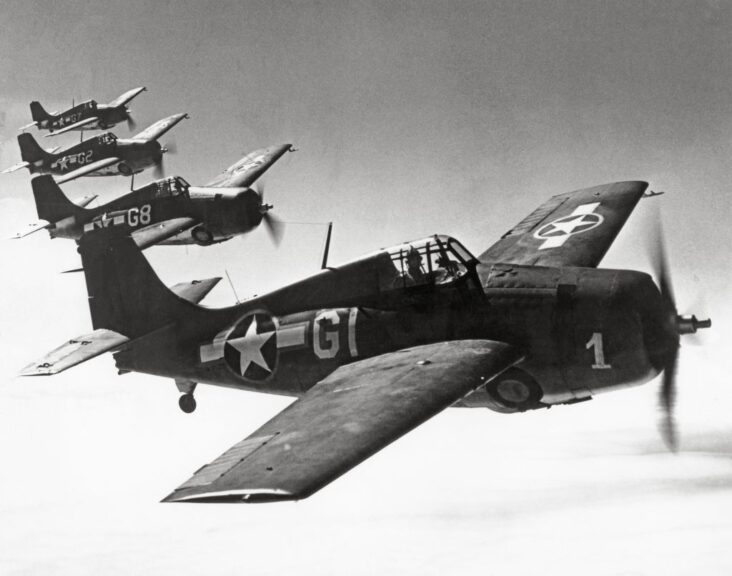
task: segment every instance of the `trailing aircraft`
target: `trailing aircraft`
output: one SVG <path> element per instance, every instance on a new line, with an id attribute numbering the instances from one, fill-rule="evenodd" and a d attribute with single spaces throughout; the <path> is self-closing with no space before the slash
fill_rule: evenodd
<path id="1" fill-rule="evenodd" d="M 87 197 L 76 203 L 68 199 L 50 175 L 35 176 L 31 181 L 39 219 L 14 237 L 19 238 L 46 228 L 52 238 L 66 238 L 78 240 L 84 233 L 110 226 L 122 226 L 129 231 L 139 247 L 145 248 L 154 244 L 188 244 L 211 245 L 248 232 L 263 222 L 277 243 L 283 226 L 271 214 L 272 205 L 264 203 L 262 190 L 254 190 L 250 187 L 266 170 L 288 151 L 293 149 L 291 144 L 283 144 L 251 152 L 204 186 L 190 186 L 183 178 L 176 176 L 154 181 L 98 207 L 86 208 L 95 197 Z"/>
<path id="2" fill-rule="evenodd" d="M 646 383 L 661 373 L 662 432 L 670 449 L 678 446 L 674 423 L 675 371 L 681 336 L 711 326 L 711 321 L 678 314 L 662 242 L 656 244 L 655 264 L 657 285 L 650 275 L 638 271 L 596 268 L 648 186 L 645 182 L 631 181 L 602 185 L 552 197 L 476 258 L 452 236 L 436 235 L 384 249 L 337 266 L 328 266 L 313 276 L 230 307 L 213 309 L 194 304 L 216 279 L 208 280 L 192 299 L 163 286 L 134 241 L 122 227 L 107 227 L 81 237 L 79 248 L 85 273 L 93 332 L 71 340 L 23 370 L 22 375 L 52 375 L 111 350 L 120 374 L 132 371 L 173 378 L 181 394 L 179 405 L 186 413 L 195 410 L 194 388 L 200 383 L 297 397 L 291 405 L 196 473 L 163 500 L 167 502 L 265 502 L 306 498 L 384 447 L 449 406 L 483 408 L 513 413 L 590 400 L 596 393 Z"/>
<path id="3" fill-rule="evenodd" d="M 101 129 L 105 130 L 114 126 L 118 123 L 126 121 L 130 130 L 134 130 L 135 123 L 131 116 L 127 104 L 147 88 L 139 87 L 128 91 L 106 104 L 99 104 L 94 100 L 88 100 L 75 105 L 62 112 L 48 113 L 38 101 L 30 102 L 30 108 L 33 122 L 19 129 L 23 131 L 34 126 L 41 130 L 47 130 L 51 132 L 45 136 L 54 136 L 74 130 L 80 131 Z"/>
<path id="4" fill-rule="evenodd" d="M 111 132 L 107 132 L 61 150 L 57 148 L 50 150 L 44 150 L 28 132 L 17 135 L 22 161 L 3 171 L 7 173 L 26 167 L 31 174 L 48 173 L 58 175 L 55 182 L 62 183 L 84 176 L 131 176 L 153 166 L 162 175 L 163 154 L 169 150 L 156 141 L 182 120 L 188 118 L 188 114 L 176 114 L 156 122 L 131 138 L 121 140 Z"/>

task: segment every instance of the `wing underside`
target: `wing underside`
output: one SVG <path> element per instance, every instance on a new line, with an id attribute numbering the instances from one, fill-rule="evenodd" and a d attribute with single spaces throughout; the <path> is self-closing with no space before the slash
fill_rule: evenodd
<path id="1" fill-rule="evenodd" d="M 629 181 L 608 184 L 580 190 L 552 197 L 510 230 L 495 244 L 478 257 L 481 262 L 492 263 L 496 262 L 543 266 L 572 266 L 593 267 L 598 265 L 648 186 L 647 182 Z"/>
<path id="2" fill-rule="evenodd" d="M 426 345 L 391 353 L 340 367 L 250 436 L 201 469 L 163 501 L 182 502 L 254 502 L 301 499 L 309 496 L 381 449 L 521 360 L 521 355 L 516 349 L 504 343 L 482 340 L 465 340 Z"/>
<path id="3" fill-rule="evenodd" d="M 100 119 L 98 117 L 94 116 L 66 126 L 60 129 L 50 133 L 46 134 L 46 137 L 52 137 L 60 135 L 68 132 L 74 130 L 80 130 L 88 126 L 96 125 Z"/>
<path id="4" fill-rule="evenodd" d="M 194 218 L 184 217 L 165 221 L 133 232 L 132 237 L 139 248 L 143 250 L 153 245 L 158 244 L 181 233 L 193 227 L 200 222 Z"/>
<path id="5" fill-rule="evenodd" d="M 54 178 L 57 184 L 61 184 L 104 169 L 112 166 L 121 161 L 116 157 L 109 157 L 111 158 L 106 158 L 93 162 L 75 170 L 61 176 Z"/>

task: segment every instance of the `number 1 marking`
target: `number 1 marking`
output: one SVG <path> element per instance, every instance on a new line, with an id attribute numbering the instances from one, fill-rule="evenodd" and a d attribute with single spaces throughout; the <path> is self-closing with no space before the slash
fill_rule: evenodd
<path id="1" fill-rule="evenodd" d="M 602 333 L 598 332 L 595 332 L 586 344 L 586 349 L 594 348 L 594 356 L 595 362 L 592 366 L 593 369 L 610 369 L 611 365 L 605 363 L 605 360 L 603 346 L 603 340 Z"/>

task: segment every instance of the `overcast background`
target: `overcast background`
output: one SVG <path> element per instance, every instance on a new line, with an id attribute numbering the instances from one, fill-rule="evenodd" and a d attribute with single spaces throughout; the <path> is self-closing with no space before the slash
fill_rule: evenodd
<path id="1" fill-rule="evenodd" d="M 139 129 L 172 112 L 191 114 L 161 141 L 177 141 L 178 155 L 166 157 L 166 170 L 201 185 L 245 153 L 274 143 L 293 142 L 301 151 L 285 157 L 266 174 L 267 198 L 282 219 L 293 222 L 335 222 L 331 262 L 432 233 L 451 233 L 477 254 L 552 194 L 615 180 L 644 179 L 666 195 L 641 202 L 602 265 L 648 270 L 649 227 L 662 213 L 679 308 L 714 319 L 714 329 L 683 348 L 679 370 L 681 454 L 667 455 L 656 432 L 658 381 L 579 405 L 507 417 L 487 410 L 448 410 L 303 502 L 250 506 L 183 506 L 157 503 L 190 474 L 284 408 L 287 399 L 201 386 L 195 415 L 181 414 L 173 381 L 142 375 L 117 376 L 109 355 L 52 378 L 17 379 L 19 368 L 70 338 L 91 330 L 83 276 L 58 274 L 79 264 L 73 243 L 39 233 L 21 241 L 0 241 L 3 275 L 0 292 L 0 574 L 105 574 L 502 574 L 551 573 L 613 575 L 729 573 L 732 568 L 732 412 L 729 292 L 732 236 L 729 168 L 732 149 L 732 4 L 726 1 L 530 2 L 50 2 L 5 0 L 0 17 L 0 167 L 19 161 L 15 130 L 31 121 L 27 103 L 36 98 L 50 111 L 90 97 L 104 103 L 138 84 L 149 88 L 131 104 Z M 211 248 L 156 247 L 145 252 L 167 284 L 229 272 L 240 297 L 259 293 L 317 270 L 325 227 L 291 223 L 278 251 L 262 230 Z M 0 179 L 0 235 L 9 236 L 36 217 L 26 170 Z M 129 179 L 107 178 L 71 182 L 63 188 L 72 197 L 98 192 L 105 201 L 128 190 Z M 235 297 L 224 282 L 206 300 L 211 305 L 228 305 Z M 79 137 L 71 133 L 53 143 L 69 145 Z M 113 130 L 121 138 L 129 133 L 122 124 Z"/>

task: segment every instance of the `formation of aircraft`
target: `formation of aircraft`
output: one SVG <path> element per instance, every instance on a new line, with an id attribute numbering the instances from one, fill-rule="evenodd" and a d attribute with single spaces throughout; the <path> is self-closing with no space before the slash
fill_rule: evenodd
<path id="1" fill-rule="evenodd" d="M 119 374 L 133 371 L 171 378 L 181 393 L 178 406 L 187 413 L 196 409 L 194 391 L 199 383 L 296 397 L 291 405 L 198 471 L 165 498 L 166 502 L 266 502 L 307 498 L 390 443 L 448 407 L 486 407 L 499 412 L 513 413 L 590 400 L 598 392 L 642 384 L 662 373 L 661 402 L 665 410 L 663 432 L 670 449 L 676 446 L 673 406 L 676 387 L 674 375 L 681 336 L 709 327 L 712 322 L 678 314 L 662 243 L 658 243 L 654 262 L 657 285 L 650 275 L 636 271 L 601 269 L 597 266 L 648 187 L 645 182 L 631 181 L 602 185 L 552 197 L 476 257 L 452 236 L 436 235 L 379 250 L 239 304 L 215 309 L 198 305 L 220 278 L 164 286 L 149 264 L 130 230 L 123 226 L 95 227 L 79 239 L 93 331 L 67 342 L 23 370 L 23 376 L 53 375 L 106 352 L 113 352 Z"/>
<path id="2" fill-rule="evenodd" d="M 71 202 L 50 175 L 37 176 L 31 181 L 39 219 L 14 236 L 20 238 L 46 228 L 52 238 L 80 239 L 85 232 L 110 226 L 122 226 L 131 233 L 138 246 L 144 248 L 156 244 L 198 244 L 204 246 L 223 241 L 248 232 L 255 228 L 263 221 L 277 243 L 282 227 L 270 213 L 272 206 L 264 203 L 262 192 L 253 190 L 251 186 L 267 169 L 292 148 L 292 144 L 282 144 L 253 152 L 232 165 L 205 186 L 191 186 L 183 178 L 176 176 L 157 180 L 95 208 L 86 208 L 96 197 L 87 197 L 78 202 Z"/>
<path id="3" fill-rule="evenodd" d="M 134 129 L 135 124 L 127 104 L 147 88 L 139 87 L 128 91 L 106 104 L 99 104 L 94 100 L 88 100 L 75 105 L 62 112 L 54 112 L 49 114 L 38 101 L 30 102 L 30 108 L 33 122 L 21 128 L 22 131 L 32 127 L 49 131 L 48 136 L 55 136 L 71 131 L 79 131 L 99 129 L 105 130 L 114 126 L 118 123 L 126 121 L 130 130 Z"/>
<path id="4" fill-rule="evenodd" d="M 162 171 L 163 154 L 168 150 L 157 141 L 160 137 L 189 115 L 181 113 L 159 120 L 131 138 L 121 139 L 109 132 L 83 140 L 79 143 L 63 149 L 44 150 L 36 141 L 31 134 L 25 132 L 18 135 L 18 142 L 21 153 L 21 161 L 2 172 L 6 174 L 26 167 L 32 175 L 37 173 L 58 175 L 56 182 L 61 183 L 70 181 L 83 176 L 131 176 L 150 167 L 155 167 L 158 173 Z"/>

